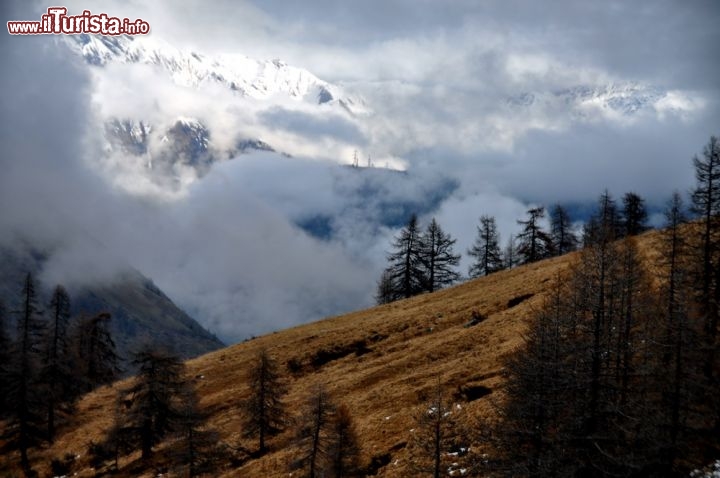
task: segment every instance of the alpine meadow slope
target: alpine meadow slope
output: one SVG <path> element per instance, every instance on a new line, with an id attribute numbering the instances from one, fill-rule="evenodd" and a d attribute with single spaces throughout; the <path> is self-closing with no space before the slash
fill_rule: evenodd
<path id="1" fill-rule="evenodd" d="M 216 351 L 187 362 L 187 376 L 193 377 L 202 409 L 209 413 L 208 426 L 219 431 L 221 441 L 236 449 L 254 449 L 254 441 L 244 437 L 239 405 L 249 394 L 247 379 L 250 364 L 259 351 L 265 349 L 278 363 L 289 390 L 286 402 L 295 419 L 309 394 L 319 385 L 323 385 L 336 402 L 346 404 L 352 411 L 362 449 L 362 461 L 380 476 L 395 477 L 409 476 L 406 446 L 412 435 L 413 419 L 440 379 L 444 392 L 461 408 L 469 426 L 479 428 L 481 419 L 493 419 L 502 394 L 504 358 L 521 346 L 529 317 L 543 302 L 555 280 L 568 271 L 578 254 L 574 253 L 500 272 L 433 293 L 280 331 Z M 64 429 L 53 446 L 38 452 L 38 463 L 71 453 L 80 455 L 75 471 L 81 476 L 94 476 L 87 462 L 87 445 L 101 441 L 112 423 L 114 398 L 117 390 L 127 385 L 123 382 L 88 394 L 78 405 L 78 413 Z M 251 459 L 223 471 L 220 476 L 287 476 L 294 457 L 294 429 L 290 425 L 283 434 L 268 440 L 269 453 L 257 459 Z M 121 470 L 138 470 L 131 465 L 140 455 L 133 454 L 120 460 L 121 476 L 129 476 Z M 161 470 L 169 466 L 160 446 L 153 469 Z M 645 248 L 653 236 L 647 234 L 639 239 Z M 486 318 L 478 323 L 473 322 L 474 313 Z M 143 476 L 155 476 L 149 469 Z"/>

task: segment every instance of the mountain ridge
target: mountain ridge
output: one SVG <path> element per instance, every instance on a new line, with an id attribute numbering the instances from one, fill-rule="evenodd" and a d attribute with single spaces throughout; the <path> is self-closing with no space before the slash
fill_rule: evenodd
<path id="1" fill-rule="evenodd" d="M 128 365 L 134 352 L 144 345 L 164 348 L 186 359 L 223 347 L 223 343 L 182 310 L 149 279 L 133 268 L 128 267 L 112 279 L 101 281 L 92 286 L 71 284 L 64 285 L 70 294 L 72 317 L 89 316 L 108 311 L 111 316 L 109 327 L 124 366 Z M 0 261 L 3 265 L 3 273 L 0 277 L 0 298 L 11 311 L 17 308 L 24 277 L 28 273 L 32 273 L 38 285 L 38 303 L 43 307 L 54 285 L 41 280 L 43 268 L 48 258 L 47 254 L 23 246 L 11 248 L 0 247 Z"/>

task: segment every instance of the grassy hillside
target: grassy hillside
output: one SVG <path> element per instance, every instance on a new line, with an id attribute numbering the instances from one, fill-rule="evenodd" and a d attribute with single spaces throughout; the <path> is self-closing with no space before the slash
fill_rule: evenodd
<path id="1" fill-rule="evenodd" d="M 364 460 L 378 462 L 377 476 L 397 477 L 414 475 L 407 468 L 407 443 L 413 427 L 413 415 L 422 405 L 439 378 L 448 394 L 463 407 L 467 416 L 486 418 L 494 414 L 493 401 L 501 395 L 504 357 L 522 345 L 522 337 L 532 310 L 540 305 L 554 279 L 569 268 L 577 254 L 571 254 L 498 273 L 437 292 L 289 329 L 216 351 L 187 362 L 189 375 L 195 379 L 202 406 L 210 412 L 210 425 L 220 432 L 221 440 L 233 446 L 255 447 L 255 443 L 245 440 L 238 404 L 247 395 L 246 366 L 261 348 L 266 348 L 282 367 L 290 390 L 287 400 L 293 413 L 299 414 L 305 398 L 315 385 L 322 383 L 338 402 L 346 403 L 352 410 L 363 449 Z M 52 447 L 36 453 L 36 459 L 45 462 L 69 452 L 80 454 L 79 476 L 93 476 L 85 461 L 87 445 L 92 440 L 99 441 L 112 419 L 113 388 L 107 387 L 87 396 L 79 403 L 79 412 Z M 291 428 L 270 441 L 271 453 L 224 472 L 224 476 L 288 476 L 288 464 L 292 459 L 292 441 L 295 430 Z M 640 247 L 645 256 L 653 254 L 651 233 L 640 237 Z M 488 318 L 476 325 L 469 326 L 473 310 Z M 120 466 L 126 469 L 138 455 L 122 459 Z"/>

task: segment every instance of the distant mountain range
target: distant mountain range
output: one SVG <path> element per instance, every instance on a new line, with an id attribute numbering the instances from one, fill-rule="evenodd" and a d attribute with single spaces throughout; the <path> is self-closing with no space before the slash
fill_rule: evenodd
<path id="1" fill-rule="evenodd" d="M 362 97 L 347 94 L 341 87 L 321 80 L 307 70 L 291 66 L 277 59 L 262 61 L 239 55 L 227 55 L 212 57 L 176 48 L 164 42 L 150 38 L 138 40 L 128 36 L 117 37 L 86 35 L 69 36 L 66 40 L 72 50 L 83 57 L 89 66 L 102 68 L 114 64 L 133 64 L 149 66 L 165 73 L 177 85 L 193 89 L 214 85 L 227 89 L 240 101 L 244 99 L 274 105 L 298 102 L 309 105 L 321 106 L 332 111 L 341 111 L 351 115 L 366 115 L 370 111 Z M 143 159 L 147 174 L 159 182 L 172 187 L 172 175 L 179 176 L 181 167 L 191 167 L 200 178 L 214 162 L 254 151 L 276 151 L 275 146 L 242 131 L 229 132 L 235 139 L 232 145 L 219 148 L 213 141 L 214 132 L 201 119 L 188 115 L 162 119 L 164 127 L 156 125 L 140 112 L 132 117 L 104 117 L 104 132 L 109 152 L 118 151 Z M 294 151 L 279 151 L 291 156 Z"/>
<path id="2" fill-rule="evenodd" d="M 267 99 L 274 95 L 281 94 L 313 104 L 338 104 L 352 113 L 364 113 L 368 109 L 360 97 L 347 95 L 341 87 L 321 80 L 307 70 L 291 66 L 278 59 L 262 61 L 239 55 L 225 55 L 214 57 L 176 48 L 164 42 L 147 37 L 140 41 L 128 36 L 115 37 L 88 35 L 77 35 L 70 38 L 71 45 L 92 65 L 103 66 L 112 63 L 131 63 L 155 65 L 165 70 L 176 84 L 191 87 L 198 87 L 211 81 L 221 84 L 240 95 L 260 100 Z"/>
<path id="3" fill-rule="evenodd" d="M 658 88 L 633 82 L 622 82 L 599 86 L 591 86 L 583 85 L 542 92 L 526 92 L 507 98 L 507 104 L 511 107 L 517 109 L 547 108 L 568 111 L 572 116 L 588 118 L 592 115 L 597 114 L 597 110 L 614 113 L 622 116 L 629 117 L 646 110 L 671 109 L 672 105 L 667 102 L 669 93 Z"/>
<path id="4" fill-rule="evenodd" d="M 289 65 L 281 60 L 256 60 L 240 54 L 206 55 L 193 51 L 180 49 L 154 37 L 137 38 L 126 36 L 112 37 L 77 35 L 63 39 L 92 67 L 105 68 L 111 65 L 144 65 L 168 77 L 173 84 L 195 90 L 212 87 L 231 92 L 238 100 L 238 108 L 244 108 L 242 101 L 250 101 L 261 110 L 291 104 L 301 104 L 314 109 L 322 116 L 342 112 L 354 121 L 361 122 L 375 114 L 365 99 L 347 91 L 341 86 L 324 81 L 305 69 Z M 299 153 L 286 145 L 281 148 L 259 137 L 251 126 L 225 126 L 238 131 L 213 131 L 208 124 L 190 113 L 162 119 L 162 126 L 149 120 L 145 111 L 130 117 L 104 117 L 104 129 L 108 151 L 119 151 L 139 158 L 146 174 L 156 182 L 170 188 L 182 183 L 183 168 L 190 168 L 197 177 L 204 175 L 212 163 L 255 151 L 276 151 L 291 156 Z M 544 91 L 527 91 L 509 96 L 505 101 L 508 115 L 522 115 L 536 111 L 563 114 L 575 119 L 590 120 L 596 117 L 612 116 L 621 119 L 648 112 L 682 111 L 687 106 L 687 97 L 649 85 L 625 81 L 606 84 L 580 85 Z M 236 138 L 230 145 L 217 146 L 216 136 Z M 351 158 L 338 158 L 340 163 Z"/>

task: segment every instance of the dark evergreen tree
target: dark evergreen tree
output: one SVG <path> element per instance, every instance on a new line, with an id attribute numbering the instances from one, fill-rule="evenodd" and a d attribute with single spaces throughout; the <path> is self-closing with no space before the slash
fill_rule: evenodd
<path id="1" fill-rule="evenodd" d="M 308 478 L 318 478 L 324 476 L 332 450 L 332 425 L 334 420 L 335 408 L 328 394 L 323 387 L 318 387 L 312 395 L 308 398 L 306 407 L 303 413 L 298 438 L 300 453 L 296 466 L 306 471 Z"/>
<path id="2" fill-rule="evenodd" d="M 40 344 L 43 331 L 43 324 L 37 303 L 35 285 L 32 275 L 28 273 L 23 283 L 20 309 L 18 313 L 16 341 L 11 345 L 5 380 L 6 395 L 5 400 L 9 407 L 6 411 L 7 419 L 4 430 L 0 436 L 1 441 L 5 441 L 8 448 L 19 450 L 22 469 L 26 476 L 34 475 L 27 452 L 30 448 L 37 445 L 45 438 L 43 423 L 43 405 L 42 392 L 38 385 L 38 373 L 40 354 Z"/>
<path id="3" fill-rule="evenodd" d="M 364 476 L 360 463 L 360 459 L 361 449 L 350 410 L 346 405 L 341 404 L 336 411 L 332 425 L 330 445 L 330 476 L 334 478 L 357 477 Z"/>
<path id="4" fill-rule="evenodd" d="M 715 254 L 717 250 L 716 244 L 719 225 L 720 209 L 720 145 L 717 138 L 713 136 L 705 147 L 703 153 L 703 158 L 693 157 L 697 185 L 692 194 L 692 211 L 700 217 L 702 227 L 700 248 L 701 252 L 701 268 L 699 280 L 701 292 L 701 302 L 708 305 L 711 301 L 711 289 L 712 285 Z"/>
<path id="5" fill-rule="evenodd" d="M 648 229 L 647 222 L 648 216 L 644 199 L 634 192 L 627 192 L 623 198 L 623 208 L 621 214 L 622 236 L 632 236 L 640 234 Z"/>
<path id="6" fill-rule="evenodd" d="M 102 313 L 95 316 L 81 319 L 76 329 L 75 340 L 78 366 L 84 390 L 89 391 L 98 386 L 108 384 L 115 380 L 120 372 L 119 361 L 119 356 L 117 355 L 114 341 L 109 330 L 109 322 L 112 316 L 108 313 Z"/>
<path id="7" fill-rule="evenodd" d="M 693 411 L 692 397 L 694 386 L 700 375 L 698 365 L 702 363 L 697 351 L 697 332 L 690 320 L 691 300 L 691 283 L 688 269 L 689 245 L 682 228 L 686 220 L 682 199 L 679 193 L 675 192 L 672 197 L 665 212 L 666 222 L 661 234 L 660 257 L 658 265 L 664 276 L 661 298 L 664 310 L 664 321 L 659 342 L 663 350 L 660 364 L 668 372 L 658 377 L 656 387 L 662 394 L 658 417 L 658 434 L 662 442 L 659 450 L 662 462 L 668 471 L 674 469 L 678 456 L 688 456 L 687 450 L 683 450 L 686 440 L 691 434 L 687 424 L 691 422 Z"/>
<path id="8" fill-rule="evenodd" d="M 527 210 L 528 219 L 524 221 L 518 221 L 518 224 L 523 226 L 523 231 L 517 235 L 518 244 L 517 251 L 522 263 L 529 263 L 537 261 L 550 256 L 552 251 L 552 241 L 550 237 L 542 228 L 539 221 L 544 217 L 544 207 L 538 207 Z"/>
<path id="9" fill-rule="evenodd" d="M 611 242 L 622 237 L 622 225 L 615 201 L 606 189 L 598 200 L 598 205 L 596 211 L 585 225 L 583 236 L 583 242 L 586 247 L 594 244 Z"/>
<path id="10" fill-rule="evenodd" d="M 390 253 L 387 258 L 390 263 L 384 274 L 383 286 L 393 292 L 389 294 L 384 294 L 383 298 L 387 302 L 401 298 L 407 298 L 424 291 L 424 272 L 421 257 L 421 234 L 418 224 L 416 215 L 412 215 L 406 227 L 402 229 L 393 244 L 394 252 Z"/>
<path id="11" fill-rule="evenodd" d="M 573 230 L 571 221 L 568 213 L 563 206 L 556 204 L 552 209 L 550 215 L 550 235 L 554 252 L 558 256 L 563 255 L 569 252 L 576 250 L 578 245 L 578 239 Z"/>
<path id="12" fill-rule="evenodd" d="M 52 442 L 55 436 L 57 414 L 70 414 L 78 391 L 77 382 L 77 377 L 68 335 L 70 312 L 70 298 L 67 292 L 63 287 L 58 285 L 53 293 L 49 309 L 49 324 L 44 338 L 42 366 L 40 370 L 40 380 L 45 389 L 45 396 L 47 411 L 47 432 L 48 440 Z"/>
<path id="13" fill-rule="evenodd" d="M 699 217 L 701 221 L 700 263 L 699 284 L 701 305 L 705 308 L 706 331 L 711 338 L 717 334 L 718 304 L 716 295 L 720 297 L 720 286 L 715 280 L 720 270 L 719 256 L 720 232 L 720 143 L 714 135 L 705 147 L 702 160 L 696 156 L 693 160 L 697 185 L 692 194 L 692 209 Z"/>
<path id="14" fill-rule="evenodd" d="M 276 363 L 264 348 L 258 354 L 249 371 L 248 380 L 251 392 L 249 398 L 241 405 L 245 416 L 244 425 L 246 435 L 258 438 L 258 454 L 266 453 L 266 438 L 283 431 L 288 419 L 285 405 L 283 400 L 287 390 L 282 380 Z"/>
<path id="15" fill-rule="evenodd" d="M 490 274 L 497 271 L 502 270 L 505 266 L 499 244 L 499 238 L 495 218 L 491 216 L 484 215 L 480 217 L 480 225 L 477 229 L 478 234 L 474 244 L 468 252 L 468 254 L 476 259 L 469 268 L 469 277 L 474 278 Z"/>
<path id="16" fill-rule="evenodd" d="M 443 231 L 433 217 L 425 232 L 420 238 L 419 255 L 421 263 L 421 282 L 427 292 L 433 292 L 445 286 L 450 285 L 459 279 L 459 275 L 455 269 L 459 263 L 460 255 L 453 254 L 453 246 L 456 241 Z"/>
<path id="17" fill-rule="evenodd" d="M 712 410 L 707 410 L 714 422 L 714 432 L 720 436 L 720 402 L 715 397 L 720 396 L 720 340 L 718 340 L 718 328 L 720 322 L 720 143 L 717 137 L 712 136 L 704 148 L 702 158 L 695 157 L 693 161 L 696 179 L 696 187 L 692 194 L 692 209 L 699 217 L 700 230 L 699 236 L 693 245 L 696 252 L 695 265 L 695 285 L 701 317 L 704 326 L 700 342 L 703 349 L 704 375 L 703 392 L 707 401 L 712 401 L 715 405 Z"/>
<path id="18" fill-rule="evenodd" d="M 127 414 L 128 427 L 131 431 L 133 447 L 142 451 L 142 458 L 147 459 L 152 455 L 153 447 L 170 433 L 178 430 L 183 417 L 184 400 L 188 394 L 184 374 L 184 364 L 175 356 L 153 350 L 149 346 L 136 354 L 133 361 L 138 370 L 138 374 L 133 384 L 121 392 L 122 400 L 130 405 Z"/>

